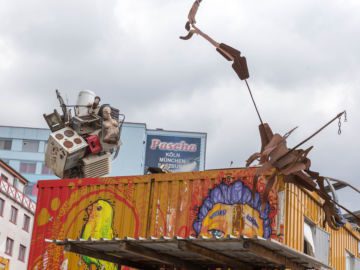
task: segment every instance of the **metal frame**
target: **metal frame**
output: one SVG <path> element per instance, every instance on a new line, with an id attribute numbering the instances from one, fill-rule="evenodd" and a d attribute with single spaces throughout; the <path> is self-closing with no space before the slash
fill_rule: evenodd
<path id="1" fill-rule="evenodd" d="M 268 240 L 261 238 L 249 238 L 243 237 L 239 238 L 228 236 L 229 237 L 219 239 L 215 238 L 196 238 L 192 237 L 184 239 L 180 237 L 168 238 L 164 237 L 160 238 L 152 238 L 147 239 L 141 238 L 135 239 L 131 238 L 97 239 L 81 239 L 73 240 L 69 239 L 61 240 L 45 240 L 48 242 L 61 246 L 67 251 L 104 260 L 131 267 L 142 269 L 175 269 L 179 268 L 186 269 L 207 269 L 212 268 L 253 270 L 261 268 L 272 269 L 279 269 L 290 268 L 293 270 L 316 269 L 331 269 L 329 266 L 324 264 L 312 257 L 299 252 L 273 240 Z"/>

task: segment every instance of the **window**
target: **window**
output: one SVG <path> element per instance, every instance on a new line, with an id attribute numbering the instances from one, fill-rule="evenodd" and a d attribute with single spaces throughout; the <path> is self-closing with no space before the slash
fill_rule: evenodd
<path id="1" fill-rule="evenodd" d="M 14 178 L 13 181 L 13 186 L 16 188 L 18 188 L 19 182 L 20 181 L 16 178 Z"/>
<path id="2" fill-rule="evenodd" d="M 20 244 L 19 253 L 18 259 L 23 262 L 25 262 L 25 259 L 26 247 Z"/>
<path id="3" fill-rule="evenodd" d="M 11 206 L 10 222 L 14 223 L 15 225 L 17 221 L 17 219 L 18 209 L 13 206 Z"/>
<path id="4" fill-rule="evenodd" d="M 304 248 L 303 252 L 306 254 L 314 257 L 325 265 L 329 265 L 330 241 L 330 234 L 323 229 L 317 226 L 310 220 L 305 217 L 304 228 Z"/>
<path id="5" fill-rule="evenodd" d="M 44 162 L 42 165 L 42 170 L 41 174 L 49 175 L 53 174 L 51 170 L 51 169 L 48 168 L 45 164 Z"/>
<path id="6" fill-rule="evenodd" d="M 314 230 L 313 225 L 306 221 L 304 223 L 304 253 L 309 255 L 311 256 L 315 256 L 315 251 L 314 234 Z"/>
<path id="7" fill-rule="evenodd" d="M 12 239 L 8 237 L 6 241 L 5 255 L 6 253 L 7 255 L 12 256 L 12 255 L 14 240 L 12 240 Z"/>
<path id="8" fill-rule="evenodd" d="M 31 140 L 23 140 L 22 151 L 25 152 L 38 152 L 39 146 L 39 141 Z"/>
<path id="9" fill-rule="evenodd" d="M 346 251 L 345 250 L 346 255 L 345 253 L 346 261 L 346 268 L 344 269 L 349 270 L 355 270 L 354 265 L 355 267 L 355 259 L 353 255 Z"/>
<path id="10" fill-rule="evenodd" d="M 1 179 L 7 182 L 8 182 L 8 177 L 3 174 L 1 174 Z"/>
<path id="11" fill-rule="evenodd" d="M 5 200 L 4 200 L 0 198 L 0 216 L 3 216 L 4 208 L 5 204 Z"/>
<path id="12" fill-rule="evenodd" d="M 0 150 L 11 150 L 12 142 L 12 140 L 8 139 L 0 139 Z"/>
<path id="13" fill-rule="evenodd" d="M 22 173 L 35 174 L 36 170 L 36 163 L 34 162 L 20 162 L 20 172 Z"/>
<path id="14" fill-rule="evenodd" d="M 43 152 L 46 152 L 47 147 L 48 143 L 46 140 L 44 143 L 44 148 Z"/>
<path id="15" fill-rule="evenodd" d="M 24 229 L 27 233 L 29 231 L 30 219 L 30 217 L 25 214 L 24 215 L 23 231 Z"/>

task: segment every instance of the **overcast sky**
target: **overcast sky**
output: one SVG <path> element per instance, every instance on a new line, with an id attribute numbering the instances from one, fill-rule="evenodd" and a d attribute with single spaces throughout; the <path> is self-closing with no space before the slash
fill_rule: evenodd
<path id="1" fill-rule="evenodd" d="M 0 0 L 0 96 L 1 104 L 0 125 L 46 127 L 42 114 L 51 112 L 58 104 L 53 90 L 58 88 L 69 103 L 74 103 L 79 90 L 88 89 L 95 91 L 103 100 L 121 109 L 128 121 L 146 123 L 148 128 L 208 132 L 206 169 L 228 167 L 232 160 L 235 166 L 243 166 L 248 156 L 259 149 L 258 120 L 244 82 L 240 81 L 227 61 L 220 56 L 209 43 L 197 36 L 188 41 L 179 40 L 178 36 L 186 34 L 184 26 L 192 0 L 124 0 L 120 1 L 106 0 L 57 1 L 53 0 Z M 203 0 L 197 18 L 198 26 L 216 40 L 238 48 L 247 59 L 250 75 L 249 83 L 252 89 L 263 119 L 270 124 L 274 132 L 283 134 L 295 126 L 300 126 L 287 142 L 293 146 L 316 130 L 344 109 L 348 111 L 348 122 L 343 124 L 341 137 L 336 122 L 303 147 L 315 145 L 310 154 L 313 169 L 323 175 L 345 180 L 359 186 L 360 140 L 358 134 L 360 130 L 360 0 Z M 340 192 L 341 202 L 354 210 L 360 208 L 360 198 L 353 192 Z"/>

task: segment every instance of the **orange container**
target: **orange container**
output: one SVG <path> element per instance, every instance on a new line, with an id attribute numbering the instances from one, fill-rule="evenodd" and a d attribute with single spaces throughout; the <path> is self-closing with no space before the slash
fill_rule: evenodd
<path id="1" fill-rule="evenodd" d="M 282 236 L 278 230 L 279 226 L 277 217 L 279 209 L 277 191 L 282 184 L 279 177 L 269 193 L 268 200 L 262 200 L 262 195 L 265 189 L 266 181 L 264 177 L 260 177 L 254 195 L 252 191 L 255 168 L 246 169 L 219 170 L 191 173 L 182 173 L 157 175 L 152 181 L 151 198 L 152 202 L 149 219 L 148 235 L 157 237 L 162 236 L 172 237 L 176 235 L 183 237 L 193 236 L 220 237 L 228 235 L 260 236 L 266 238 L 270 237 L 281 241 Z"/>
<path id="2" fill-rule="evenodd" d="M 65 269 L 100 269 L 103 265 L 105 270 L 118 268 L 114 264 L 66 252 L 60 247 L 45 242 L 45 239 L 86 238 L 108 238 L 129 236 L 136 237 L 145 237 L 149 205 L 150 185 L 150 179 L 146 176 L 139 177 L 111 177 L 107 178 L 48 181 L 40 181 L 38 185 L 39 193 L 32 237 L 28 269 L 49 270 L 59 269 L 63 265 Z"/>
<path id="3" fill-rule="evenodd" d="M 45 239 L 107 238 L 120 237 L 180 236 L 184 237 L 193 236 L 215 236 L 220 237 L 230 235 L 260 236 L 266 238 L 271 238 L 282 241 L 282 235 L 279 228 L 283 228 L 283 224 L 279 224 L 278 215 L 279 211 L 278 190 L 282 185 L 281 178 L 276 178 L 275 185 L 270 189 L 268 198 L 263 198 L 266 182 L 265 177 L 260 177 L 253 193 L 254 168 L 246 169 L 218 170 L 201 172 L 158 174 L 135 177 L 115 177 L 92 179 L 60 180 L 40 181 L 38 185 L 39 191 L 28 269 L 54 270 L 63 267 L 67 269 L 93 269 L 114 270 L 118 267 L 111 263 L 63 251 L 63 248 L 51 243 L 46 243 Z"/>
<path id="4" fill-rule="evenodd" d="M 305 219 L 311 222 L 315 226 L 329 233 L 329 259 L 327 263 L 334 269 L 345 270 L 345 257 L 346 251 L 355 257 L 359 257 L 359 251 L 360 235 L 357 231 L 353 229 L 349 223 L 345 224 L 345 226 L 336 231 L 329 228 L 329 226 L 324 224 L 325 214 L 322 205 L 322 201 L 317 194 L 302 189 L 293 184 L 285 184 L 285 191 L 286 210 L 285 221 L 285 236 L 284 243 L 288 246 L 293 248 L 301 252 L 304 250 L 304 225 Z"/>

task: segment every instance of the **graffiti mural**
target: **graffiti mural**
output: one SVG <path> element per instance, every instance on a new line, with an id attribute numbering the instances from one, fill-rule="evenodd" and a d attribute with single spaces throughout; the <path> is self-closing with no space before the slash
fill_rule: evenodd
<path id="1" fill-rule="evenodd" d="M 178 174 L 169 174 L 157 175 L 154 183 L 152 200 L 153 204 L 149 218 L 149 224 L 148 235 L 156 237 L 164 236 L 169 237 L 179 236 L 185 238 L 190 236 L 195 237 L 201 236 L 208 237 L 224 237 L 228 235 L 238 236 L 243 235 L 250 237 L 257 236 L 274 239 L 283 243 L 283 219 L 281 219 L 279 203 L 278 192 L 284 189 L 281 177 L 276 177 L 274 185 L 269 191 L 265 199 L 264 194 L 267 181 L 265 175 L 260 176 L 252 193 L 254 183 L 255 167 L 246 169 L 223 170 Z"/>
<path id="2" fill-rule="evenodd" d="M 267 201 L 263 210 L 260 194 L 257 192 L 253 195 L 250 189 L 242 182 L 239 180 L 230 184 L 222 183 L 209 191 L 209 195 L 204 201 L 200 208 L 199 212 L 193 226 L 197 236 L 201 235 L 208 237 L 223 237 L 227 235 L 233 235 L 238 236 L 243 235 L 250 236 L 261 236 L 268 239 L 271 235 L 271 225 L 269 217 L 270 210 L 270 206 Z"/>
<path id="3" fill-rule="evenodd" d="M 105 200 L 100 199 L 90 205 L 86 208 L 86 212 L 85 223 L 82 231 L 81 238 L 86 239 L 92 238 L 95 239 L 102 239 L 100 238 L 112 239 L 114 235 L 113 228 L 113 222 L 114 212 L 113 208 L 111 204 Z M 93 264 L 96 268 L 96 270 L 117 270 L 117 266 L 115 264 L 111 263 L 101 260 L 85 256 L 82 256 L 82 259 L 90 270 Z"/>
<path id="4" fill-rule="evenodd" d="M 49 188 L 41 188 L 38 200 L 31 246 L 28 269 L 40 270 L 51 270 L 55 269 L 68 270 L 116 270 L 121 268 L 115 264 L 101 260 L 64 251 L 63 247 L 50 243 L 46 243 L 44 239 L 73 239 L 82 238 L 87 239 L 91 238 L 96 239 L 128 236 L 133 237 L 145 236 L 145 231 L 149 201 L 147 180 L 139 179 L 134 177 L 122 178 L 111 178 L 47 181 Z"/>
<path id="5" fill-rule="evenodd" d="M 283 223 L 278 192 L 284 189 L 281 176 L 277 178 L 267 197 L 263 198 L 267 181 L 265 176 L 260 176 L 253 193 L 253 181 L 256 168 L 217 170 L 199 172 L 177 173 L 137 176 L 65 180 L 39 181 L 39 192 L 29 259 L 29 270 L 120 270 L 118 266 L 112 263 L 66 251 L 62 247 L 45 241 L 45 239 L 89 239 L 133 237 L 171 237 L 178 236 L 186 238 L 190 236 L 225 237 L 229 235 L 271 238 L 283 242 Z"/>

